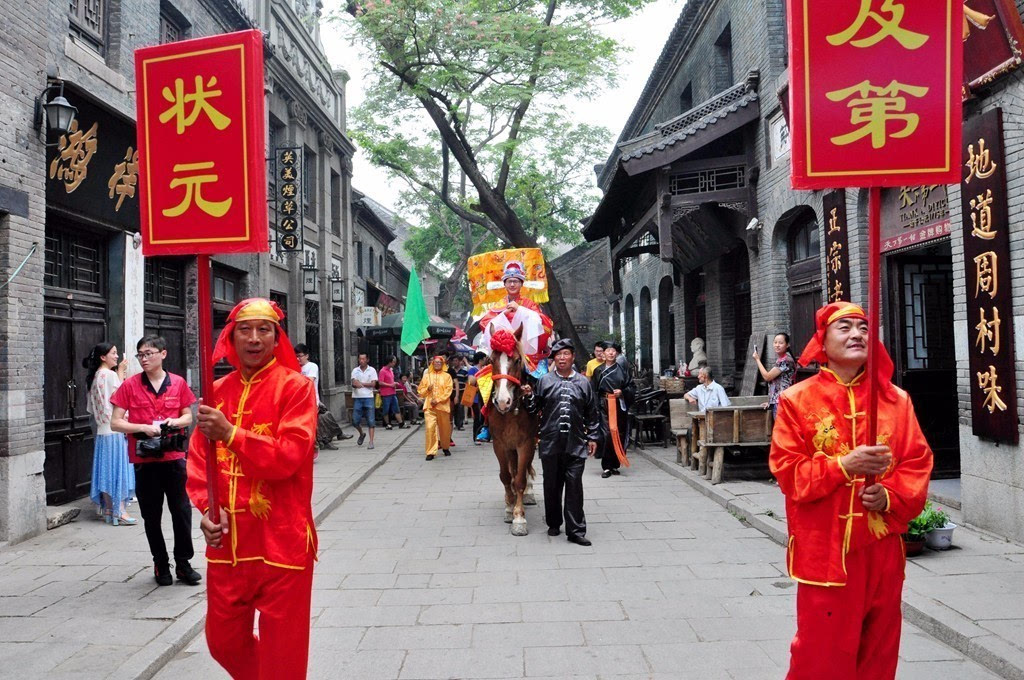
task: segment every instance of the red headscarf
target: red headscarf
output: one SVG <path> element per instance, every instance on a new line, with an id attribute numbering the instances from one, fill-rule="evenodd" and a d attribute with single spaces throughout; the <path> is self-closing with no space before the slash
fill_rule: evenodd
<path id="1" fill-rule="evenodd" d="M 273 354 L 280 364 L 297 372 L 301 370 L 293 348 L 280 322 L 284 320 L 285 314 L 275 302 L 262 298 L 249 298 L 238 303 L 229 314 L 228 322 L 220 334 L 214 349 L 212 360 L 215 364 L 225 357 L 235 368 L 240 368 L 240 361 L 234 346 L 233 332 L 238 322 L 249 320 L 268 320 L 277 326 L 277 343 Z"/>
<path id="2" fill-rule="evenodd" d="M 815 323 L 816 331 L 805 347 L 799 359 L 801 365 L 806 366 L 813 362 L 824 364 L 828 362 L 824 347 L 824 339 L 828 326 L 841 319 L 856 319 L 868 321 L 865 311 L 858 305 L 848 302 L 840 301 L 828 304 L 818 309 L 815 315 Z M 874 332 L 869 329 L 869 335 L 875 335 L 868 350 L 875 353 L 876 380 L 882 394 L 890 392 L 891 380 L 894 369 L 894 364 L 886 349 Z"/>

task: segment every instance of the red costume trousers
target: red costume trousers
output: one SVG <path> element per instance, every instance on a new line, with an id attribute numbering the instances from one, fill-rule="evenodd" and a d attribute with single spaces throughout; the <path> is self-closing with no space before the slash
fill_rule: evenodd
<path id="1" fill-rule="evenodd" d="M 799 583 L 797 595 L 797 632 L 791 646 L 791 664 L 786 680 L 892 680 L 896 673 L 902 621 L 901 595 L 904 578 L 905 556 L 901 538 L 895 534 L 846 555 L 847 585 L 840 587 L 828 587 Z"/>
<path id="2" fill-rule="evenodd" d="M 305 570 L 286 569 L 267 565 L 261 561 L 240 562 L 235 566 L 212 563 L 208 565 L 208 611 L 206 625 L 206 636 L 212 657 L 235 679 L 266 680 L 305 679 L 307 671 L 310 623 L 310 609 L 313 569 L 311 557 Z M 252 633 L 256 610 L 260 612 L 258 637 Z"/>

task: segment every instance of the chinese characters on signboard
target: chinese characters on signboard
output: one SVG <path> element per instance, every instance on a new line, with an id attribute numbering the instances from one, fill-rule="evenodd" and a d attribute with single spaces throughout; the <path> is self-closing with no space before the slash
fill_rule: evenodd
<path id="1" fill-rule="evenodd" d="M 1018 435 L 1015 384 L 1015 362 L 1009 240 L 1009 217 L 1001 110 L 997 109 L 965 122 L 961 191 L 966 278 L 967 316 L 973 431 L 975 435 L 998 441 L 1017 443 Z"/>
<path id="2" fill-rule="evenodd" d="M 882 253 L 904 248 L 915 247 L 932 240 L 949 236 L 951 229 L 947 190 L 946 185 L 933 185 L 907 186 L 883 190 L 881 208 L 881 228 L 880 249 Z"/>
<path id="3" fill-rule="evenodd" d="M 794 188 L 805 189 L 850 186 L 886 186 L 956 181 L 960 142 L 962 62 L 962 0 L 903 1 L 893 0 L 864 0 L 840 3 L 815 0 L 790 0 L 789 5 L 791 86 L 789 110 L 792 124 L 792 181 Z"/>
<path id="4" fill-rule="evenodd" d="M 304 243 L 302 225 L 302 212 L 300 200 L 302 195 L 301 181 L 302 163 L 302 147 L 280 147 L 275 150 L 276 167 L 279 181 L 276 196 L 278 245 L 279 252 L 293 252 L 303 250 Z"/>
<path id="5" fill-rule="evenodd" d="M 824 195 L 823 200 L 825 231 L 826 282 L 826 297 L 828 302 L 845 301 L 850 300 L 850 288 L 849 257 L 847 233 L 847 221 L 844 190 L 837 190 Z"/>
<path id="6" fill-rule="evenodd" d="M 963 32 L 964 50 L 964 95 L 969 97 L 970 91 L 984 86 L 1000 76 L 1017 68 L 1022 62 L 1021 43 L 1024 39 L 1024 28 L 1014 0 L 966 0 L 964 4 Z"/>
<path id="7" fill-rule="evenodd" d="M 144 252 L 147 256 L 173 254 L 203 254 L 268 251 L 268 235 L 264 149 L 263 37 L 258 29 L 162 45 L 135 50 L 137 94 L 139 191 Z"/>

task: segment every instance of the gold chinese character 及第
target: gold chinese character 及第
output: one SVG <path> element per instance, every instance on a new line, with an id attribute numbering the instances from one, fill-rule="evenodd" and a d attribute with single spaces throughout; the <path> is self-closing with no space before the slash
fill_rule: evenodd
<path id="1" fill-rule="evenodd" d="M 992 189 L 988 189 L 985 194 L 980 194 L 974 199 L 970 199 L 972 231 L 972 235 L 985 240 L 993 240 L 997 234 L 997 231 L 993 229 L 991 204 L 993 203 Z"/>
<path id="2" fill-rule="evenodd" d="M 906 7 L 892 0 L 882 0 L 879 12 L 872 10 L 874 0 L 861 0 L 857 17 L 849 27 L 839 33 L 827 36 L 827 41 L 835 47 L 847 43 L 859 48 L 872 46 L 891 36 L 904 48 L 912 50 L 919 48 L 927 42 L 929 36 L 901 27 Z M 877 26 L 877 32 L 862 38 L 855 39 L 870 18 Z M 881 13 L 887 13 L 889 17 L 883 17 Z"/>
<path id="3" fill-rule="evenodd" d="M 866 80 L 854 86 L 826 93 L 827 98 L 834 102 L 839 102 L 852 98 L 846 106 L 851 110 L 850 119 L 851 124 L 860 127 L 848 133 L 830 138 L 834 144 L 841 146 L 853 143 L 865 137 L 870 136 L 873 149 L 883 148 L 889 138 L 904 138 L 910 136 L 917 129 L 920 119 L 916 113 L 905 113 L 907 106 L 907 99 L 901 93 L 920 98 L 925 96 L 929 90 L 928 87 L 905 85 L 894 80 L 884 87 L 875 86 Z M 903 128 L 895 132 L 888 132 L 889 121 L 902 122 Z"/>
<path id="4" fill-rule="evenodd" d="M 185 213 L 193 203 L 208 215 L 219 218 L 226 214 L 233 201 L 232 197 L 219 201 L 212 201 L 203 197 L 202 188 L 204 184 L 218 181 L 219 177 L 216 173 L 189 175 L 173 179 L 170 184 L 171 190 L 183 185 L 185 189 L 185 195 L 180 204 L 172 208 L 164 209 L 161 213 L 167 217 L 177 217 Z M 173 169 L 175 174 L 211 170 L 215 167 L 213 162 L 201 162 L 203 163 L 176 164 Z"/>
<path id="5" fill-rule="evenodd" d="M 201 113 L 205 113 L 216 129 L 224 131 L 230 124 L 231 120 L 211 105 L 207 100 L 221 96 L 223 92 L 219 89 L 204 89 L 216 86 L 218 79 L 214 76 L 209 78 L 204 87 L 202 75 L 195 75 L 195 90 L 190 94 L 184 94 L 184 79 L 176 78 L 174 82 L 174 92 L 168 87 L 163 87 L 162 96 L 172 105 L 159 115 L 159 121 L 164 124 L 174 118 L 177 133 L 182 134 L 186 128 L 195 123 Z M 190 109 L 186 114 L 186 105 L 191 105 Z"/>
<path id="6" fill-rule="evenodd" d="M 976 264 L 976 286 L 975 299 L 979 296 L 980 292 L 984 292 L 988 293 L 991 299 L 995 299 L 998 291 L 998 255 L 993 251 L 987 251 L 975 257 L 974 260 Z"/>
<path id="7" fill-rule="evenodd" d="M 991 351 L 994 356 L 998 355 L 1000 350 L 1000 331 L 1001 323 L 998 308 L 992 307 L 992 319 L 986 319 L 985 308 L 979 308 L 979 314 L 980 322 L 974 327 L 978 332 L 975 341 L 975 345 L 982 354 L 987 351 Z"/>
<path id="8" fill-rule="evenodd" d="M 1003 388 L 997 385 L 998 377 L 995 367 L 990 365 L 988 371 L 982 372 L 977 372 L 978 388 L 984 392 L 985 396 L 984 400 L 982 404 L 982 408 L 987 408 L 990 414 L 997 409 L 1004 411 L 1008 408 L 1006 404 L 999 396 Z"/>
<path id="9" fill-rule="evenodd" d="M 828 234 L 830 234 L 841 231 L 841 226 L 838 222 L 837 208 L 832 208 L 830 212 L 829 227 Z"/>
<path id="10" fill-rule="evenodd" d="M 114 171 L 108 181 L 109 192 L 108 196 L 112 199 L 116 193 L 118 197 L 115 207 L 115 212 L 119 211 L 126 196 L 131 198 L 135 197 L 138 174 L 138 151 L 129 145 L 123 160 L 114 166 Z"/>
<path id="11" fill-rule="evenodd" d="M 834 242 L 830 245 L 827 260 L 828 264 L 832 272 L 839 272 L 842 268 L 842 252 L 843 248 L 841 243 L 837 242 Z"/>
<path id="12" fill-rule="evenodd" d="M 83 133 L 79 128 L 78 120 L 74 119 L 71 124 L 68 134 L 62 134 L 57 145 L 58 154 L 50 164 L 49 178 L 64 181 L 66 194 L 75 191 L 87 176 L 89 162 L 98 148 L 98 122 L 94 122 L 90 129 Z"/>
<path id="13" fill-rule="evenodd" d="M 997 168 L 997 164 L 992 162 L 990 156 L 990 150 L 985 148 L 985 141 L 983 137 L 978 140 L 978 151 L 976 155 L 974 144 L 968 144 L 969 159 L 965 165 L 969 171 L 964 181 L 965 185 L 969 183 L 974 176 L 980 179 L 985 179 L 991 176 Z"/>

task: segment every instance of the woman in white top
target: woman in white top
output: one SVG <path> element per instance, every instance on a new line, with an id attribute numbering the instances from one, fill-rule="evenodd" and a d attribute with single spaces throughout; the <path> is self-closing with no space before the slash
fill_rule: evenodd
<path id="1" fill-rule="evenodd" d="M 134 471 L 128 460 L 127 440 L 124 434 L 113 432 L 110 426 L 113 407 L 109 399 L 120 386 L 125 376 L 127 365 L 127 358 L 118 366 L 118 351 L 114 345 L 105 342 L 97 344 L 83 361 L 83 367 L 87 369 L 88 400 L 87 409 L 92 416 L 95 429 L 93 471 L 90 498 L 101 508 L 105 522 L 114 526 L 136 524 L 138 520 L 127 515 L 124 509 L 125 503 L 134 496 L 135 486 Z"/>

